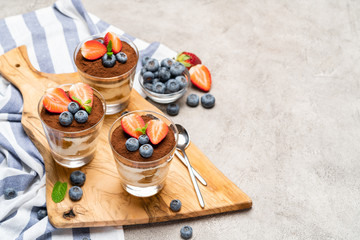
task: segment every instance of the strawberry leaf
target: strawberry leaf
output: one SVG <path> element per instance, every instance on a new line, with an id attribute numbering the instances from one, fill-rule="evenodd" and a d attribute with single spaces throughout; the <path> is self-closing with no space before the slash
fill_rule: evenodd
<path id="1" fill-rule="evenodd" d="M 82 105 L 82 103 L 80 99 L 74 96 L 72 96 L 72 99 L 76 101 L 81 105 Z"/>
<path id="2" fill-rule="evenodd" d="M 110 40 L 107 46 L 107 54 L 110 58 L 113 54 L 112 49 L 112 40 Z"/>
<path id="3" fill-rule="evenodd" d="M 91 103 L 91 99 L 89 99 L 83 104 L 87 104 Z"/>
<path id="4" fill-rule="evenodd" d="M 148 123 L 146 123 L 146 125 L 142 128 L 136 128 L 135 131 L 143 132 L 142 133 L 143 135 L 146 134 L 146 128 L 147 130 Z"/>
<path id="5" fill-rule="evenodd" d="M 63 183 L 59 181 L 57 181 L 54 186 L 53 188 L 52 195 L 51 194 L 52 200 L 56 203 L 57 203 L 61 202 L 64 198 L 66 194 L 67 188 L 67 183 L 65 182 Z"/>
<path id="6" fill-rule="evenodd" d="M 88 114 L 90 114 L 92 110 L 92 107 L 85 105 L 84 107 Z"/>

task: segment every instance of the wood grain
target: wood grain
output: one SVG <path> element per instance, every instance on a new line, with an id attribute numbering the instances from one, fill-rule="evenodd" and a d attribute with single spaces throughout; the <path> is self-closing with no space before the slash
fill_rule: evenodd
<path id="1" fill-rule="evenodd" d="M 22 122 L 23 127 L 42 155 L 44 159 L 46 171 L 46 195 L 49 220 L 55 227 L 64 228 L 121 225 L 128 225 L 167 221 L 207 215 L 250 208 L 253 204 L 250 198 L 220 172 L 202 152 L 192 142 L 186 151 L 193 166 L 205 179 L 208 183 L 207 188 L 199 184 L 206 205 L 203 210 L 199 205 L 187 169 L 175 156 L 164 188 L 159 195 L 148 198 L 137 198 L 125 192 L 120 185 L 120 181 L 107 137 L 111 125 L 121 114 L 106 116 L 100 137 L 95 157 L 91 163 L 81 168 L 87 175 L 87 180 L 83 187 L 84 197 L 78 202 L 72 202 L 67 195 L 63 202 L 56 204 L 51 199 L 51 193 L 54 183 L 58 181 L 69 182 L 70 173 L 75 170 L 65 168 L 55 163 L 52 159 L 36 108 L 39 100 L 47 88 L 66 83 L 74 83 L 80 80 L 77 73 L 65 74 L 53 74 L 43 73 L 35 70 L 28 59 L 26 47 L 22 46 L 8 52 L 0 57 L 0 73 L 18 88 L 23 95 L 24 103 Z M 160 112 L 157 108 L 141 97 L 134 89 L 131 94 L 130 103 L 127 110 L 152 110 Z M 168 206 L 172 199 L 180 199 L 183 204 L 179 213 L 173 213 Z M 66 213 L 72 210 L 76 217 L 66 217 Z"/>

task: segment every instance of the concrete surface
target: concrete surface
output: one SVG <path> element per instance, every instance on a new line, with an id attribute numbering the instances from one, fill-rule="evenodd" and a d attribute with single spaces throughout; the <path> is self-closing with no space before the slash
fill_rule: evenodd
<path id="1" fill-rule="evenodd" d="M 179 230 L 185 224 L 191 225 L 194 230 L 194 239 L 359 239 L 360 231 L 360 63 L 360 2 L 343 0 L 324 1 L 235 1 L 186 0 L 180 1 L 121 1 L 107 0 L 95 1 L 85 0 L 84 4 L 88 11 L 132 35 L 150 42 L 159 41 L 177 51 L 186 50 L 196 53 L 211 70 L 213 81 L 212 93 L 216 98 L 216 108 L 207 111 L 201 107 L 188 108 L 181 99 L 181 113 L 173 118 L 187 127 L 193 140 L 222 172 L 253 199 L 252 210 L 190 220 L 125 228 L 125 239 L 180 239 Z M 50 5 L 52 0 L 34 1 L 0 1 L 0 18 L 33 10 Z M 201 93 L 192 88 L 192 92 Z"/>

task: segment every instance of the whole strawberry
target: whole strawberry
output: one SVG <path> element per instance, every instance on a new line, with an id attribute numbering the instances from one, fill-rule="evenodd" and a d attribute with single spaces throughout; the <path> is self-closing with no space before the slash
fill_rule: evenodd
<path id="1" fill-rule="evenodd" d="M 189 52 L 180 52 L 175 60 L 181 63 L 186 67 L 189 69 L 193 66 L 198 65 L 196 64 L 201 64 L 201 60 L 194 54 Z"/>

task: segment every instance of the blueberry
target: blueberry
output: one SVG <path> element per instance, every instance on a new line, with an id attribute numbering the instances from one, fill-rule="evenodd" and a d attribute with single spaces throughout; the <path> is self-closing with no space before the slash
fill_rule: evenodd
<path id="1" fill-rule="evenodd" d="M 79 112 L 80 107 L 79 107 L 78 103 L 74 102 L 70 102 L 72 103 L 69 103 L 67 108 L 70 113 L 75 114 L 78 110 Z"/>
<path id="2" fill-rule="evenodd" d="M 17 197 L 17 192 L 14 188 L 8 187 L 10 188 L 6 188 L 4 191 L 4 198 L 7 200 L 12 199 L 16 197 Z"/>
<path id="3" fill-rule="evenodd" d="M 142 77 L 144 73 L 147 72 L 146 68 L 144 67 L 142 67 L 140 73 Z"/>
<path id="4" fill-rule="evenodd" d="M 161 67 L 165 67 L 169 69 L 171 69 L 169 68 L 173 65 L 174 61 L 173 60 L 169 58 L 166 58 L 162 60 L 161 63 Z"/>
<path id="5" fill-rule="evenodd" d="M 145 67 L 148 71 L 155 72 L 159 69 L 159 64 L 158 60 L 152 58 L 150 59 L 146 62 Z"/>
<path id="6" fill-rule="evenodd" d="M 97 41 L 103 44 L 104 44 L 104 43 L 103 39 L 97 39 Z"/>
<path id="7" fill-rule="evenodd" d="M 40 209 L 39 211 L 38 209 L 37 215 L 37 219 L 40 220 L 47 216 L 47 210 L 45 209 Z"/>
<path id="8" fill-rule="evenodd" d="M 137 151 L 139 147 L 139 143 L 137 139 L 132 137 L 128 139 L 127 140 L 125 144 L 127 149 L 128 150 L 132 152 Z"/>
<path id="9" fill-rule="evenodd" d="M 156 82 L 158 83 L 153 84 L 153 88 L 152 90 L 153 92 L 162 94 L 165 93 L 165 88 L 166 88 L 164 83 L 160 82 Z"/>
<path id="10" fill-rule="evenodd" d="M 191 94 L 187 97 L 186 104 L 191 107 L 195 107 L 199 105 L 199 97 L 195 94 Z"/>
<path id="11" fill-rule="evenodd" d="M 59 116 L 59 121 L 62 126 L 68 126 L 72 123 L 73 119 L 73 115 L 69 112 L 67 111 L 62 112 Z"/>
<path id="12" fill-rule="evenodd" d="M 167 113 L 171 116 L 175 116 L 178 115 L 180 107 L 179 106 L 177 103 L 172 103 L 168 104 L 166 109 Z"/>
<path id="13" fill-rule="evenodd" d="M 124 64 L 125 62 L 126 64 L 128 57 L 127 59 L 127 55 L 123 52 L 118 52 L 115 56 L 117 61 L 119 61 L 119 62 Z"/>
<path id="14" fill-rule="evenodd" d="M 154 84 L 149 83 L 145 83 L 144 86 L 145 88 L 151 91 L 152 91 L 153 85 Z"/>
<path id="15" fill-rule="evenodd" d="M 144 56 L 142 59 L 142 66 L 145 66 L 147 61 L 151 58 L 148 56 Z"/>
<path id="16" fill-rule="evenodd" d="M 179 91 L 180 87 L 179 83 L 174 79 L 171 79 L 167 81 L 165 85 L 166 85 L 166 89 L 169 90 L 170 94 L 171 93 Z"/>
<path id="17" fill-rule="evenodd" d="M 182 63 L 176 62 L 170 67 L 170 72 L 172 76 L 178 76 L 182 74 L 185 70 L 185 67 Z"/>
<path id="18" fill-rule="evenodd" d="M 187 85 L 187 80 L 182 74 L 181 76 L 177 76 L 175 79 L 179 84 L 180 85 L 180 89 L 182 89 L 186 87 Z"/>
<path id="19" fill-rule="evenodd" d="M 72 201 L 79 201 L 81 198 L 83 194 L 83 193 L 82 189 L 78 186 L 74 186 L 69 189 L 69 196 Z"/>
<path id="20" fill-rule="evenodd" d="M 81 123 L 85 123 L 88 119 L 88 113 L 84 110 L 79 110 L 79 111 L 75 113 L 74 117 L 76 122 Z"/>
<path id="21" fill-rule="evenodd" d="M 139 151 L 141 156 L 145 158 L 148 158 L 152 156 L 153 152 L 153 147 L 149 144 L 145 144 L 141 146 L 140 147 Z"/>
<path id="22" fill-rule="evenodd" d="M 191 227 L 189 226 L 185 226 L 181 228 L 180 233 L 182 238 L 185 239 L 190 239 L 192 237 L 193 231 Z"/>
<path id="23" fill-rule="evenodd" d="M 201 103 L 204 108 L 210 108 L 214 107 L 215 103 L 215 97 L 212 95 L 208 93 L 208 94 L 203 95 L 201 98 Z"/>
<path id="24" fill-rule="evenodd" d="M 170 79 L 171 75 L 170 71 L 167 68 L 163 67 L 165 68 L 160 68 L 159 73 L 159 77 L 160 81 L 164 82 L 168 80 L 169 79 Z"/>
<path id="25" fill-rule="evenodd" d="M 152 84 L 154 84 L 160 81 L 158 78 L 154 78 L 152 82 Z"/>
<path id="26" fill-rule="evenodd" d="M 140 145 L 143 145 L 149 143 L 149 138 L 145 133 L 144 135 L 140 135 L 138 139 Z"/>
<path id="27" fill-rule="evenodd" d="M 154 78 L 154 74 L 152 72 L 148 71 L 143 74 L 143 78 L 144 82 L 152 82 L 152 81 Z"/>
<path id="28" fill-rule="evenodd" d="M 72 172 L 70 176 L 70 181 L 73 186 L 81 186 L 79 187 L 83 186 L 86 179 L 86 174 L 79 170 Z"/>
<path id="29" fill-rule="evenodd" d="M 102 63 L 104 67 L 109 68 L 113 67 L 114 66 L 116 62 L 116 58 L 114 54 L 113 53 L 110 57 L 107 53 L 105 53 L 102 58 Z"/>
<path id="30" fill-rule="evenodd" d="M 176 199 L 174 200 L 172 200 L 170 204 L 170 208 L 172 211 L 176 212 L 180 211 L 182 204 L 180 200 Z"/>
<path id="31" fill-rule="evenodd" d="M 121 117 L 122 116 L 126 114 L 130 112 L 129 111 L 125 111 L 121 113 Z"/>

